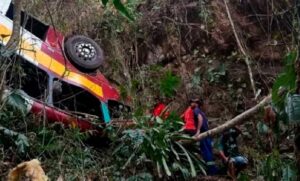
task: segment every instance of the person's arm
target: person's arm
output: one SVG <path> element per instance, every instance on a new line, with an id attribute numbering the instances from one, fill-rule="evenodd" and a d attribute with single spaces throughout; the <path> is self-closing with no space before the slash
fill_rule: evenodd
<path id="1" fill-rule="evenodd" d="M 203 118 L 201 114 L 198 114 L 197 119 L 198 122 L 197 127 L 197 131 L 195 135 L 196 136 L 198 136 L 200 134 L 200 130 L 202 126 L 203 120 Z"/>
<path id="2" fill-rule="evenodd" d="M 228 161 L 228 157 L 226 157 L 226 156 L 223 150 L 224 150 L 223 146 L 221 142 L 222 142 L 222 137 L 218 139 L 217 142 L 217 148 L 219 155 L 223 161 L 227 162 Z"/>
<path id="3" fill-rule="evenodd" d="M 184 119 L 184 113 L 179 117 L 182 119 Z"/>
<path id="4" fill-rule="evenodd" d="M 236 131 L 233 133 L 233 136 L 237 137 L 242 134 L 242 130 L 237 126 L 236 125 L 233 129 Z"/>
<path id="5" fill-rule="evenodd" d="M 222 160 L 224 160 L 226 163 L 228 160 L 228 156 L 227 158 L 223 150 L 219 150 L 219 154 Z"/>
<path id="6" fill-rule="evenodd" d="M 263 119 L 265 123 L 267 123 L 269 125 L 274 125 L 276 121 L 276 114 L 273 108 L 271 107 L 273 106 L 268 106 L 266 107 L 265 108 L 264 119 Z"/>
<path id="7" fill-rule="evenodd" d="M 242 130 L 237 126 L 234 127 L 238 133 L 239 134 L 243 133 L 242 132 Z"/>

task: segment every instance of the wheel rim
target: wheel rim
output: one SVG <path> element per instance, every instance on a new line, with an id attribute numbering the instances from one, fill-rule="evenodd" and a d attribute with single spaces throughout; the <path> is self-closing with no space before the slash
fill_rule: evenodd
<path id="1" fill-rule="evenodd" d="M 75 47 L 76 53 L 78 57 L 85 61 L 93 61 L 96 55 L 96 50 L 94 46 L 90 43 L 85 43 L 81 42 L 83 43 L 79 43 L 75 45 Z"/>

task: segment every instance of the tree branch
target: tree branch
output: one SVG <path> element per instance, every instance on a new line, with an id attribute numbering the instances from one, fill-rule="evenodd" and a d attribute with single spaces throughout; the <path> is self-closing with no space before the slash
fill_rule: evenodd
<path id="1" fill-rule="evenodd" d="M 223 0 L 225 5 L 226 10 L 228 17 L 229 20 L 235 37 L 237 44 L 241 52 L 245 57 L 245 62 L 247 66 L 248 70 L 248 72 L 252 88 L 255 98 L 255 99 L 257 98 L 256 91 L 255 83 L 253 77 L 253 75 L 251 67 L 249 60 L 250 57 L 247 53 L 242 45 L 242 44 L 238 35 L 233 21 L 232 18 L 229 8 L 227 4 L 227 0 Z"/>
<path id="2" fill-rule="evenodd" d="M 21 17 L 22 4 L 22 0 L 14 0 L 13 23 L 13 28 L 11 36 L 6 46 L 6 49 L 11 51 L 15 51 L 16 50 L 20 40 Z"/>
<path id="3" fill-rule="evenodd" d="M 200 134 L 200 135 L 195 138 L 196 141 L 198 141 L 203 139 L 209 136 L 214 136 L 223 132 L 228 129 L 233 127 L 236 125 L 246 122 L 246 118 L 247 118 L 256 113 L 264 106 L 268 104 L 271 100 L 271 95 L 268 95 L 268 96 L 255 106 L 232 119 L 221 125 L 213 129 L 212 129 Z"/>

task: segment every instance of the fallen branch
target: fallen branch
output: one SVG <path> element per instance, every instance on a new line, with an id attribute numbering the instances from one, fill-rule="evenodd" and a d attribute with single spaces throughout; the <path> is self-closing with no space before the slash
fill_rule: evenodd
<path id="1" fill-rule="evenodd" d="M 238 46 L 241 52 L 245 57 L 245 62 L 247 66 L 248 70 L 248 72 L 252 88 L 255 98 L 256 100 L 257 96 L 255 84 L 253 77 L 253 75 L 251 67 L 249 60 L 250 56 L 247 53 L 242 45 L 242 44 L 238 35 L 233 21 L 231 15 L 229 8 L 227 4 L 227 0 L 223 0 L 225 5 L 226 10 L 228 17 L 228 18 L 232 27 L 233 32 Z"/>
<path id="2" fill-rule="evenodd" d="M 221 125 L 213 129 L 207 131 L 194 138 L 194 140 L 198 141 L 203 139 L 209 136 L 214 136 L 223 132 L 228 129 L 233 127 L 239 124 L 246 122 L 246 119 L 252 115 L 258 112 L 260 109 L 261 108 L 266 105 L 271 101 L 271 95 L 268 95 L 268 96 L 255 106 L 249 109 L 241 114 Z"/>

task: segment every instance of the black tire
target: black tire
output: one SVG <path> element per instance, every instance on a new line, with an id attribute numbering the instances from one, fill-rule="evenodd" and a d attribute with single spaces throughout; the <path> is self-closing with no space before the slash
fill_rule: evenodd
<path id="1" fill-rule="evenodd" d="M 75 66 L 83 70 L 91 71 L 95 70 L 100 67 L 104 60 L 104 55 L 103 51 L 97 43 L 91 39 L 87 37 L 79 35 L 78 35 L 70 37 L 66 40 L 64 46 L 64 50 L 69 59 L 75 64 Z"/>

